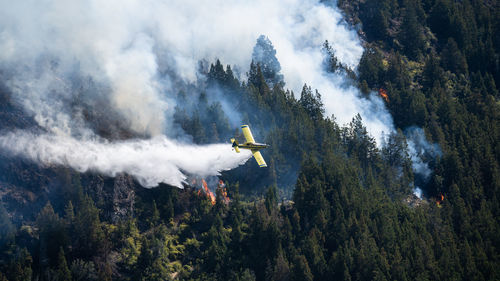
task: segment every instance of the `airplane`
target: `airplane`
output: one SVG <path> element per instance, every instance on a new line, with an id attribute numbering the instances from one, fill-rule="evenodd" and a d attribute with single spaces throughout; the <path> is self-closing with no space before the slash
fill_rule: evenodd
<path id="1" fill-rule="evenodd" d="M 238 144 L 237 140 L 233 138 L 231 138 L 231 140 L 232 146 L 237 153 L 239 153 L 241 148 L 242 149 L 250 149 L 253 155 L 259 166 L 259 167 L 264 168 L 262 167 L 267 167 L 267 165 L 259 150 L 262 149 L 266 148 L 270 145 L 260 143 L 256 143 L 253 137 L 249 127 L 248 125 L 242 125 L 241 128 L 246 141 L 244 144 Z"/>

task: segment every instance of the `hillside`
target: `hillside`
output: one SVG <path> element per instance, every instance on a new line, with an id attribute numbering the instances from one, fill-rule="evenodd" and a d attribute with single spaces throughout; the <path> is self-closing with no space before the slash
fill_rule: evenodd
<path id="1" fill-rule="evenodd" d="M 90 50 L 71 45 L 59 59 L 46 55 L 33 61 L 38 67 L 14 66 L 1 55 L 0 59 L 0 280 L 500 280 L 500 94 L 500 8 L 497 1 L 401 0 L 342 0 L 317 4 L 291 4 L 296 22 L 289 31 L 299 33 L 283 37 L 263 35 L 253 39 L 247 66 L 239 65 L 228 49 L 237 48 L 226 40 L 217 56 L 197 60 L 195 75 L 187 75 L 189 62 L 180 60 L 186 38 L 182 36 L 171 48 L 139 35 L 130 42 L 122 38 L 126 31 L 113 29 L 113 40 L 123 40 L 125 48 L 109 53 L 100 34 L 95 34 L 98 50 L 112 58 L 85 57 Z M 231 137 L 243 140 L 239 125 L 249 124 L 256 140 L 271 145 L 261 152 L 269 167 L 260 169 L 252 158 L 235 161 L 236 153 L 224 154 Z M 336 28 L 320 43 L 309 34 L 317 27 Z M 222 32 L 197 45 L 218 44 Z M 315 68 L 301 59 L 310 57 L 312 65 L 319 60 L 321 65 Z M 221 174 L 209 172 L 223 161 Z M 197 47 L 190 46 L 188 54 L 201 52 Z M 147 24 L 147 33 L 161 25 Z M 291 42 L 297 45 L 291 50 L 282 47 Z M 73 63 L 75 53 L 86 58 Z M 198 30 L 191 30 L 189 37 L 197 38 Z M 149 21 L 139 14 L 136 22 Z M 138 99 L 128 89 L 140 91 Z M 265 17 L 273 13 L 257 9 Z M 100 58 L 107 62 L 93 67 Z"/>

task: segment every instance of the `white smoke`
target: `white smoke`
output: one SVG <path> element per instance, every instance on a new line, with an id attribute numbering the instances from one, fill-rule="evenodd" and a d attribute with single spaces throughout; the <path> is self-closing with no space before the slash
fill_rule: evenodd
<path id="1" fill-rule="evenodd" d="M 163 91 L 168 92 L 172 90 L 158 77 L 158 50 L 167 55 L 161 58 L 183 79 L 195 82 L 198 63 L 201 59 L 213 60 L 218 57 L 225 63 L 248 69 L 254 44 L 259 35 L 266 34 L 275 45 L 287 86 L 299 94 L 304 82 L 318 89 L 325 99 L 327 114 L 335 114 L 341 123 L 347 123 L 356 113 L 360 112 L 373 135 L 379 135 L 381 124 L 366 107 L 367 102 L 357 98 L 358 93 L 354 88 L 344 89 L 340 84 L 341 77 L 326 76 L 323 71 L 321 45 L 328 39 L 341 63 L 356 68 L 363 51 L 355 32 L 348 29 L 342 22 L 342 17 L 336 8 L 322 4 L 315 0 L 247 1 L 168 1 L 89 1 L 69 2 L 60 0 L 44 1 L 27 0 L 23 1 L 3 1 L 0 13 L 1 38 L 0 47 L 1 66 L 18 70 L 18 75 L 13 79 L 19 87 L 18 93 L 25 101 L 34 95 L 45 97 L 50 91 L 52 77 L 40 77 L 36 70 L 41 58 L 57 61 L 57 68 L 39 70 L 64 79 L 67 72 L 74 71 L 91 76 L 98 82 L 109 83 L 112 93 L 109 100 L 137 132 L 155 135 L 163 132 L 165 125 L 165 112 L 168 108 Z M 28 107 L 43 119 L 55 118 L 46 112 L 37 112 L 38 104 Z"/>
<path id="2" fill-rule="evenodd" d="M 357 35 L 344 24 L 340 13 L 335 7 L 321 3 L 317 0 L 241 1 L 148 0 L 72 1 L 54 0 L 38 1 L 34 0 L 16 1 L 0 0 L 0 71 L 4 71 L 4 78 L 14 97 L 51 135 L 31 136 L 19 132 L 4 137 L 3 146 L 38 161 L 64 164 L 62 159 L 74 159 L 66 163 L 80 169 L 78 165 L 111 175 L 121 171 L 127 171 L 146 184 L 163 181 L 163 170 L 145 171 L 139 162 L 146 160 L 140 152 L 152 152 L 159 144 L 156 138 L 149 141 L 152 148 L 132 149 L 136 142 L 106 143 L 99 142 L 84 121 L 83 114 L 68 109 L 68 105 L 83 93 L 74 89 L 74 77 L 87 77 L 100 86 L 98 91 L 85 93 L 87 100 L 98 99 L 120 115 L 129 129 L 140 135 L 152 137 L 159 136 L 170 149 L 163 149 L 164 166 L 174 169 L 179 176 L 169 182 L 177 182 L 182 178 L 180 169 L 190 172 L 203 173 L 203 168 L 214 171 L 206 165 L 195 166 L 195 161 L 188 161 L 181 165 L 173 164 L 177 158 L 195 158 L 205 164 L 213 159 L 206 156 L 206 147 L 184 146 L 165 138 L 174 106 L 169 98 L 176 92 L 164 71 L 164 67 L 185 81 L 196 82 L 199 61 L 203 59 L 210 61 L 220 58 L 223 63 L 233 65 L 240 69 L 248 69 L 255 40 L 262 34 L 267 35 L 275 46 L 287 87 L 298 95 L 305 82 L 322 93 L 327 114 L 334 114 L 340 124 L 348 123 L 356 113 L 360 113 L 368 130 L 379 143 L 383 133 L 393 131 L 392 119 L 379 98 L 363 99 L 356 88 L 344 86 L 344 77 L 338 74 L 326 74 L 323 69 L 322 43 L 328 40 L 340 62 L 355 69 L 363 51 Z M 108 156 L 99 158 L 99 166 L 90 162 L 94 159 L 68 149 L 71 142 L 83 152 L 96 151 Z M 138 160 L 128 156 L 126 163 L 110 155 L 118 149 L 129 150 Z M 28 152 L 20 147 L 21 141 L 29 139 L 38 144 Z M 220 161 L 230 161 L 220 150 Z M 176 151 L 175 157 L 168 157 L 169 151 Z M 56 144 L 66 148 L 57 151 Z M 56 155 L 49 158 L 48 151 Z M 189 169 L 191 164 L 198 168 Z"/>
<path id="3" fill-rule="evenodd" d="M 421 188 L 417 187 L 416 187 L 413 189 L 413 193 L 417 198 L 422 199 L 423 199 L 423 192 Z"/>
<path id="4" fill-rule="evenodd" d="M 15 132 L 0 136 L 0 149 L 7 149 L 15 155 L 21 155 L 34 161 L 47 165 L 52 164 L 69 166 L 80 172 L 97 171 L 109 176 L 114 176 L 120 173 L 126 173 L 135 177 L 143 187 L 153 187 L 161 183 L 169 184 L 174 186 L 181 187 L 186 178 L 186 174 L 197 175 L 202 177 L 218 175 L 220 171 L 229 170 L 245 163 L 251 156 L 250 150 L 242 150 L 240 154 L 233 151 L 230 145 L 224 144 L 213 144 L 200 146 L 177 143 L 162 136 L 155 137 L 148 140 L 132 140 L 112 143 L 104 140 L 85 141 L 66 136 L 44 135 L 34 135 L 24 132 Z"/>
<path id="5" fill-rule="evenodd" d="M 432 172 L 428 165 L 429 161 L 432 161 L 441 156 L 442 154 L 441 149 L 437 143 L 431 144 L 427 141 L 424 130 L 422 128 L 414 127 L 410 127 L 405 130 L 405 134 L 407 138 L 407 140 L 410 157 L 412 161 L 412 167 L 415 174 L 422 177 L 426 181 L 427 181 Z"/>
<path id="6" fill-rule="evenodd" d="M 431 168 L 429 167 L 429 163 L 442 155 L 441 147 L 436 143 L 432 144 L 427 141 L 424 130 L 421 128 L 412 126 L 406 129 L 405 133 L 407 140 L 409 153 L 412 164 L 412 168 L 416 178 L 415 181 L 415 187 L 412 192 L 419 198 L 422 199 L 423 193 L 422 189 L 417 185 L 427 183 L 432 172 Z"/>

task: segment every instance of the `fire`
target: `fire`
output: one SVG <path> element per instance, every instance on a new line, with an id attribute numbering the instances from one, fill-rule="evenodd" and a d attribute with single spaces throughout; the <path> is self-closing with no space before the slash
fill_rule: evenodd
<path id="1" fill-rule="evenodd" d="M 216 197 L 212 191 L 208 188 L 208 186 L 207 182 L 203 179 L 201 180 L 202 186 L 202 188 L 198 190 L 197 194 L 199 195 L 197 196 L 205 196 L 209 198 L 213 206 L 214 205 L 216 204 Z M 220 190 L 220 193 L 222 197 L 222 199 L 225 204 L 229 204 L 230 199 L 229 198 L 227 194 L 227 191 L 224 182 L 220 179 L 217 186 L 217 190 Z M 192 182 L 196 183 L 196 180 Z"/>
<path id="2" fill-rule="evenodd" d="M 380 88 L 378 92 L 381 97 L 387 102 L 389 102 L 389 100 L 386 90 L 385 90 L 382 88 Z"/>
<path id="3" fill-rule="evenodd" d="M 229 198 L 227 194 L 227 190 L 226 190 L 224 182 L 221 180 L 219 180 L 218 187 L 219 190 L 220 188 L 221 194 L 225 204 L 229 204 L 230 199 Z"/>
<path id="4" fill-rule="evenodd" d="M 441 192 L 441 195 L 440 193 L 436 199 L 436 203 L 438 207 L 441 207 L 441 205 L 444 199 L 444 196 Z"/>
<path id="5" fill-rule="evenodd" d="M 202 188 L 205 194 L 210 198 L 212 205 L 215 205 L 216 201 L 215 195 L 210 191 L 206 182 L 203 178 L 202 181 Z M 200 195 L 201 190 L 197 192 Z"/>

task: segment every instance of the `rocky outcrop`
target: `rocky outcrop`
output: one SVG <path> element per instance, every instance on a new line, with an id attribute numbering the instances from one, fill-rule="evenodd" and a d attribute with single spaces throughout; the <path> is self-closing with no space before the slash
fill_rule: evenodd
<path id="1" fill-rule="evenodd" d="M 82 177 L 82 185 L 84 192 L 90 195 L 93 199 L 95 203 L 103 212 L 101 218 L 114 223 L 123 219 L 134 215 L 135 190 L 137 185 L 131 176 L 124 174 L 119 174 L 114 177 L 107 177 L 95 174 L 87 173 Z"/>
<path id="2" fill-rule="evenodd" d="M 130 217 L 134 215 L 135 188 L 136 184 L 131 176 L 124 174 L 122 174 L 115 177 L 113 186 L 112 197 L 112 208 L 113 212 L 111 216 L 111 221 L 115 222 L 124 218 Z"/>

